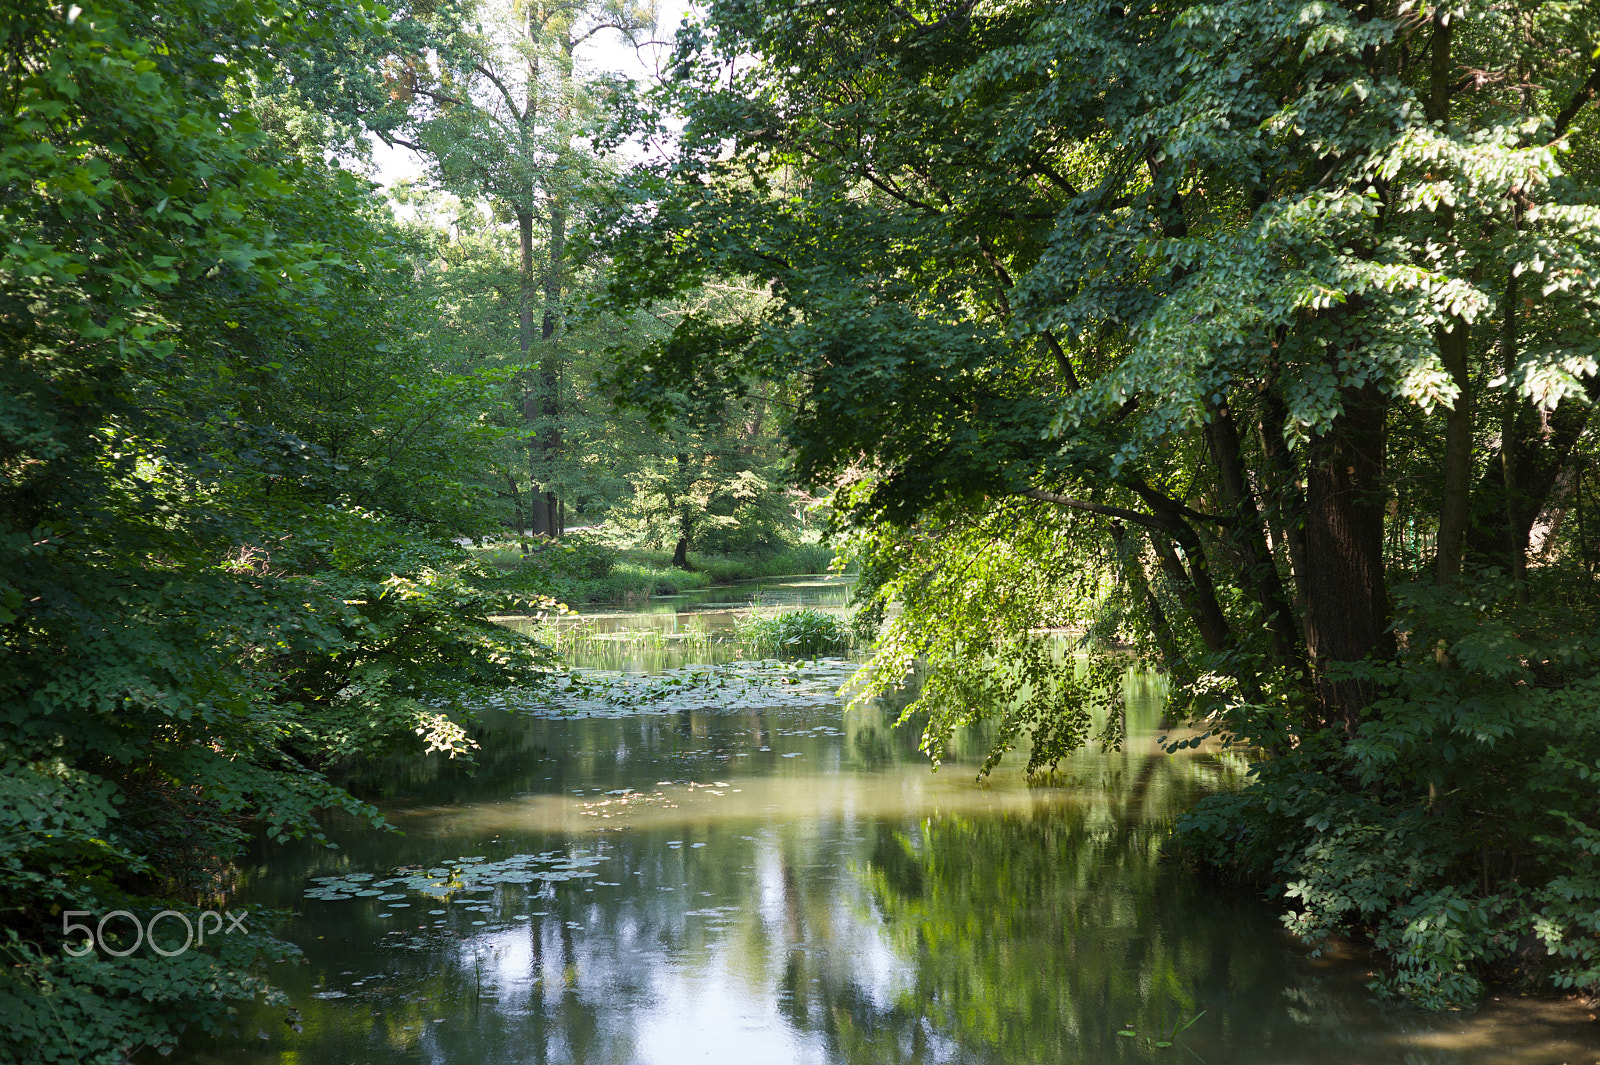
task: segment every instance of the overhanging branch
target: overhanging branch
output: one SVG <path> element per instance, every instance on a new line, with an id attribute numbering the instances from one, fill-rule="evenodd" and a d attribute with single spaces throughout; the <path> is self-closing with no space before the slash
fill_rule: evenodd
<path id="1" fill-rule="evenodd" d="M 1586 82 L 1556 117 L 1554 130 L 1556 138 L 1563 136 L 1584 106 L 1600 95 L 1600 63 L 1597 63 Z"/>
<path id="2" fill-rule="evenodd" d="M 1168 523 L 1157 516 L 1079 499 L 1040 489 L 1030 489 L 1020 493 L 1025 497 L 1062 506 L 1121 519 L 1152 529 L 1167 529 Z"/>

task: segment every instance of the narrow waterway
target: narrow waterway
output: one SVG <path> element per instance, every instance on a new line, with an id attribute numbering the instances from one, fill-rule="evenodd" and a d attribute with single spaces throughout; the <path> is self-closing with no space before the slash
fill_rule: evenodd
<path id="1" fill-rule="evenodd" d="M 782 670 L 740 663 L 717 637 L 737 609 L 843 605 L 839 584 L 819 578 L 761 583 L 736 598 L 726 589 L 645 610 L 597 612 L 580 666 L 652 672 L 607 695 L 569 691 L 557 704 L 513 693 L 483 718 L 476 773 L 437 759 L 390 765 L 368 782 L 401 835 L 336 825 L 337 849 L 273 849 L 246 873 L 246 903 L 300 911 L 284 932 L 305 951 L 305 964 L 275 972 L 298 1014 L 262 1008 L 241 1019 L 245 1043 L 192 1045 L 191 1062 L 520 1064 L 524 1063 L 1074 1063 L 1193 1061 L 1207 1063 L 1586 1064 L 1600 1060 L 1595 1024 L 1556 1003 L 1492 1002 L 1474 1016 L 1429 1016 L 1382 1006 L 1365 991 L 1359 957 L 1312 958 L 1282 934 L 1271 909 L 1161 859 L 1172 818 L 1204 791 L 1236 780 L 1240 765 L 1216 754 L 1164 755 L 1155 743 L 1159 685 L 1130 669 L 1128 750 L 1078 755 L 1050 787 L 1027 787 L 1013 763 L 975 783 L 983 736 L 966 737 L 960 758 L 931 773 L 910 730 L 890 728 L 897 709 L 878 703 L 846 710 L 832 693 L 854 667 L 837 659 Z M 647 629 L 654 640 L 608 641 L 604 634 Z"/>

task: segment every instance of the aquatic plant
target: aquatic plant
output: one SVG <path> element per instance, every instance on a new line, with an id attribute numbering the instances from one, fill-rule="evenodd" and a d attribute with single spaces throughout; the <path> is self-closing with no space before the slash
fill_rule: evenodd
<path id="1" fill-rule="evenodd" d="M 814 657 L 826 653 L 841 653 L 851 646 L 853 635 L 848 625 L 838 616 L 810 608 L 805 608 L 769 616 L 747 615 L 738 620 L 735 632 L 740 643 L 756 654 L 782 658 Z"/>
<path id="2" fill-rule="evenodd" d="M 1142 1036 L 1131 1023 L 1116 1033 L 1118 1036 L 1138 1040 L 1152 1049 L 1168 1049 L 1174 1045 L 1178 1036 L 1205 1016 L 1207 1011 L 1203 1010 L 1182 1023 L 1174 1021 L 1171 1026 L 1158 1030 L 1154 1036 Z"/>
<path id="3" fill-rule="evenodd" d="M 736 662 L 715 666 L 691 666 L 648 675 L 591 671 L 569 674 L 548 688 L 511 691 L 486 701 L 485 705 L 536 716 L 620 717 L 641 714 L 670 714 L 690 710 L 736 713 L 752 709 L 820 705 L 839 702 L 839 691 L 855 671 L 856 665 L 838 658 L 801 663 L 774 661 Z"/>
<path id="4" fill-rule="evenodd" d="M 599 876 L 589 868 L 604 861 L 604 857 L 555 851 L 537 854 L 518 854 L 491 861 L 483 856 L 463 856 L 426 867 L 410 866 L 397 868 L 380 881 L 373 872 L 352 872 L 313 878 L 303 897 L 316 901 L 344 901 L 356 898 L 373 898 L 394 906 L 406 898 L 405 892 L 414 892 L 431 899 L 446 899 L 454 895 L 486 891 L 503 884 L 551 883 Z"/>

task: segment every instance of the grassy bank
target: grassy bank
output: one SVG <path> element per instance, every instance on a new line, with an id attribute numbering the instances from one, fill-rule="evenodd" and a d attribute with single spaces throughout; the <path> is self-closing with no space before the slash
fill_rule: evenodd
<path id="1" fill-rule="evenodd" d="M 570 604 L 622 601 L 683 592 L 737 581 L 790 574 L 826 572 L 834 559 L 834 549 L 818 543 L 802 544 L 765 555 L 724 555 L 690 552 L 688 571 L 671 565 L 671 552 L 612 546 L 592 537 L 576 535 L 557 543 L 533 542 L 525 556 L 517 542 L 490 543 L 471 550 L 500 575 L 508 587 L 547 594 Z"/>

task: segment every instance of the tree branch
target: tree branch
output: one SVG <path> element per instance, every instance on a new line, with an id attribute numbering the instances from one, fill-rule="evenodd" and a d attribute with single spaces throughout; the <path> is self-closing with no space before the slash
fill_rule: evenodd
<path id="1" fill-rule="evenodd" d="M 1044 330 L 1042 334 L 1055 359 L 1059 371 L 1072 391 L 1081 391 L 1081 384 L 1062 346 L 1050 330 Z"/>
<path id="2" fill-rule="evenodd" d="M 1172 519 L 1185 518 L 1229 528 L 1234 523 L 1226 518 L 1197 511 L 1175 499 L 1153 488 L 1140 477 L 1132 476 L 1128 478 L 1128 486 L 1159 513 L 1170 515 Z"/>
<path id="3" fill-rule="evenodd" d="M 1568 128 L 1583 108 L 1600 93 L 1600 63 L 1597 63 L 1589 78 L 1557 116 L 1555 122 L 1555 138 L 1563 136 Z"/>
<path id="4" fill-rule="evenodd" d="M 1047 163 L 1041 160 L 1031 164 L 1031 168 L 1067 195 L 1075 199 L 1081 195 L 1080 191 L 1067 179 Z"/>
<path id="5" fill-rule="evenodd" d="M 373 129 L 373 133 L 388 146 L 393 147 L 397 146 L 407 148 L 421 154 L 425 154 L 425 149 L 419 144 L 384 131 Z"/>
<path id="6" fill-rule="evenodd" d="M 641 29 L 648 28 L 645 26 L 617 21 L 605 21 L 597 24 L 579 36 L 572 39 L 568 48 L 569 53 L 600 32 L 607 29 L 615 30 L 638 49 L 640 45 L 634 41 L 634 35 Z"/>
<path id="7" fill-rule="evenodd" d="M 926 201 L 918 199 L 902 191 L 887 179 L 881 179 L 874 175 L 870 169 L 864 167 L 859 172 L 867 181 L 894 198 L 907 205 L 916 207 L 930 214 L 937 215 L 944 213 L 939 207 Z M 821 158 L 813 153 L 807 153 L 812 154 L 814 158 Z"/>
<path id="8" fill-rule="evenodd" d="M 481 63 L 476 63 L 473 69 L 492 83 L 499 91 L 511 114 L 519 114 L 519 109 L 509 89 L 504 83 L 501 78 L 485 65 Z M 530 85 L 530 98 L 534 90 Z"/>
<path id="9" fill-rule="evenodd" d="M 1169 524 L 1157 516 L 1092 502 L 1038 489 L 1030 489 L 1020 493 L 1025 497 L 1070 508 L 1122 519 L 1146 528 L 1166 530 Z"/>

